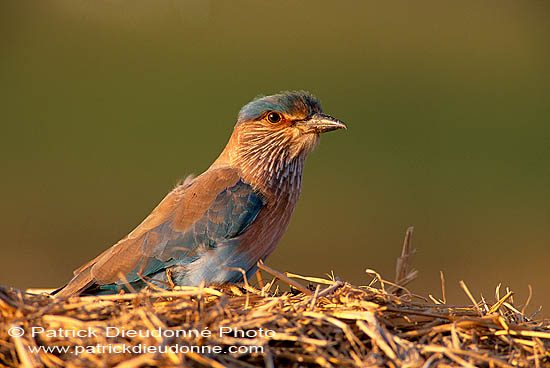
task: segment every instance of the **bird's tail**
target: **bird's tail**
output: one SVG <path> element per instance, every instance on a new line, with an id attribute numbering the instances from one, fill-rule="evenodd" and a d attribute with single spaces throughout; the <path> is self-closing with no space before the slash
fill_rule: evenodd
<path id="1" fill-rule="evenodd" d="M 91 272 L 91 267 L 83 270 L 77 274 L 70 280 L 68 284 L 50 293 L 51 295 L 55 295 L 56 298 L 60 298 L 72 296 L 79 295 L 84 291 L 88 289 L 93 286 L 94 282 L 94 278 Z"/>

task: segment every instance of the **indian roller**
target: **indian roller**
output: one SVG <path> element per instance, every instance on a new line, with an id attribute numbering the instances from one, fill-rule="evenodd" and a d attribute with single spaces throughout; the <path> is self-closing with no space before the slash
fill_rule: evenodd
<path id="1" fill-rule="evenodd" d="M 58 297 L 86 294 L 107 294 L 127 290 L 140 290 L 152 284 L 158 287 L 189 286 L 234 283 L 242 282 L 245 273 L 249 279 L 257 270 L 257 262 L 266 259 L 274 250 L 287 228 L 301 191 L 303 167 L 307 156 L 319 143 L 321 133 L 346 128 L 344 122 L 323 113 L 318 99 L 307 92 L 297 91 L 257 98 L 241 109 L 232 134 L 225 148 L 212 165 L 201 175 L 187 180 L 171 191 L 145 219 L 142 223 L 124 238 L 98 256 L 74 271 L 74 276 L 67 285 L 55 291 Z"/>

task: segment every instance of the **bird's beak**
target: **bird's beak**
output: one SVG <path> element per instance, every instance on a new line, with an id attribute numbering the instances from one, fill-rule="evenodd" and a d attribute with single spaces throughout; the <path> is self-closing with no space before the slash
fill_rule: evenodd
<path id="1" fill-rule="evenodd" d="M 339 129 L 348 129 L 345 123 L 335 118 L 325 114 L 321 113 L 316 113 L 309 119 L 300 122 L 295 125 L 297 125 L 317 133 L 323 133 Z"/>

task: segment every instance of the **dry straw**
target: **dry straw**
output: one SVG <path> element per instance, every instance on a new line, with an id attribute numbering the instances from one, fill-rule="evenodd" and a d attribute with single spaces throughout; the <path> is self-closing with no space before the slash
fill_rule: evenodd
<path id="1" fill-rule="evenodd" d="M 332 277 L 326 279 L 279 273 L 260 263 L 264 275 L 271 274 L 271 281 L 257 288 L 251 286 L 218 288 L 182 287 L 172 291 L 157 291 L 96 297 L 77 297 L 61 300 L 8 288 L 0 288 L 0 366 L 19 367 L 138 367 L 161 366 L 207 367 L 441 367 L 550 367 L 550 328 L 541 321 L 535 321 L 525 315 L 525 305 L 520 310 L 511 303 L 512 292 L 508 291 L 501 297 L 497 287 L 496 302 L 476 301 L 465 284 L 460 284 L 473 304 L 460 306 L 445 304 L 445 298 L 420 298 L 404 288 L 418 273 L 409 269 L 411 252 L 410 246 L 412 228 L 407 233 L 403 253 L 398 262 L 395 282 L 387 282 L 372 270 L 367 271 L 375 277 L 369 286 L 355 286 Z M 292 285 L 289 292 L 278 291 L 277 282 Z M 15 328 L 22 328 L 23 336 L 11 336 Z M 141 347 L 143 351 L 125 352 L 123 348 Z M 46 336 L 47 331 L 57 331 L 57 336 Z"/>

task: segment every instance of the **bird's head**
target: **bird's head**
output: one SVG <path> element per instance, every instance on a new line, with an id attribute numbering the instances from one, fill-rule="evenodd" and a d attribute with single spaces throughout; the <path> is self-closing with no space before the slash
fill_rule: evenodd
<path id="1" fill-rule="evenodd" d="M 289 92 L 257 98 L 243 107 L 240 111 L 237 123 L 230 141 L 227 154 L 232 165 L 255 177 L 277 179 L 284 176 L 284 170 L 297 170 L 298 166 L 301 174 L 301 168 L 307 155 L 319 144 L 319 134 L 339 129 L 345 129 L 346 125 L 341 121 L 328 115 L 323 114 L 319 100 L 307 92 Z"/>

